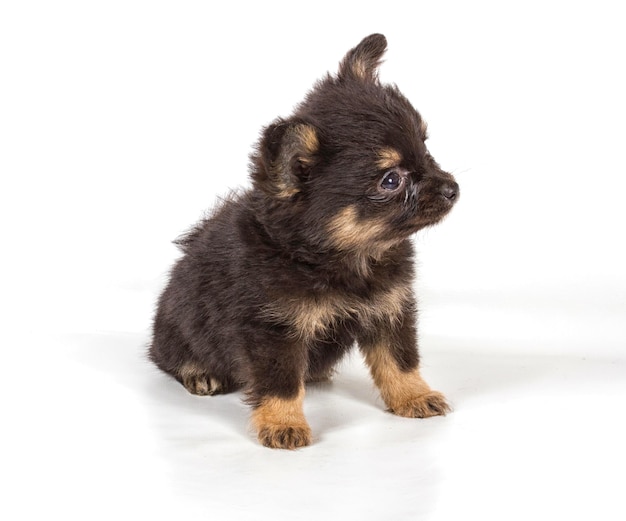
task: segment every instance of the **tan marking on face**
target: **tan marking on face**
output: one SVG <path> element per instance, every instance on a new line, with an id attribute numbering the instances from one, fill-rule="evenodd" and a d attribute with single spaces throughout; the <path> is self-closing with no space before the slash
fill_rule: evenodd
<path id="1" fill-rule="evenodd" d="M 418 368 L 406 372 L 401 370 L 392 355 L 387 346 L 380 345 L 365 351 L 365 358 L 375 383 L 378 388 L 385 403 L 392 412 L 401 416 L 423 418 L 438 415 L 445 415 L 450 409 L 442 394 L 432 390 L 421 376 Z"/>
<path id="2" fill-rule="evenodd" d="M 358 209 L 354 206 L 348 206 L 336 214 L 330 221 L 327 227 L 331 244 L 341 251 L 351 253 L 352 268 L 363 277 L 368 276 L 371 272 L 372 260 L 379 260 L 389 249 L 398 244 L 401 239 L 386 239 L 387 224 L 384 219 L 362 219 L 358 217 Z"/>
<path id="3" fill-rule="evenodd" d="M 303 412 L 304 386 L 302 386 L 294 399 L 286 399 L 275 397 L 265 398 L 252 414 L 252 423 L 257 432 L 259 439 L 263 445 L 273 448 L 293 449 L 304 446 L 309 445 L 311 441 L 311 430 L 306 420 Z"/>
<path id="4" fill-rule="evenodd" d="M 393 148 L 389 147 L 385 147 L 378 151 L 378 156 L 379 158 L 376 164 L 381 169 L 385 169 L 395 167 L 401 163 L 402 157 L 399 151 Z"/>
<path id="5" fill-rule="evenodd" d="M 342 250 L 366 249 L 372 245 L 376 240 L 384 234 L 385 223 L 374 220 L 369 220 L 359 219 L 356 207 L 352 206 L 348 206 L 339 212 L 329 223 L 328 228 L 331 239 L 335 246 Z"/>

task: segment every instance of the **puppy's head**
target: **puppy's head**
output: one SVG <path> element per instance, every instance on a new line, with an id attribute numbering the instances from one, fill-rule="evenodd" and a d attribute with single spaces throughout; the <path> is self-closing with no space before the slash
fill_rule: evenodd
<path id="1" fill-rule="evenodd" d="M 347 53 L 334 76 L 330 75 L 318 82 L 289 119 L 279 119 L 265 129 L 253 161 L 252 177 L 255 187 L 267 195 L 277 207 L 293 212 L 294 220 L 305 226 L 309 237 L 318 244 L 341 250 L 380 251 L 393 245 L 420 229 L 439 222 L 449 211 L 459 197 L 459 188 L 452 175 L 442 170 L 426 148 L 426 125 L 419 114 L 395 86 L 380 84 L 377 71 L 387 45 L 383 35 L 375 34 L 367 37 Z"/>

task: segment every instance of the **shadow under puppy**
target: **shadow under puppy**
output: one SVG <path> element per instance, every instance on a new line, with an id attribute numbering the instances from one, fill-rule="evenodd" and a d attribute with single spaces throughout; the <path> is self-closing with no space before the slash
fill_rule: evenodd
<path id="1" fill-rule="evenodd" d="M 459 190 L 453 176 L 441 169 L 425 148 L 426 126 L 418 113 L 395 86 L 381 84 L 376 72 L 386 48 L 385 36 L 376 34 L 367 37 L 345 55 L 335 76 L 328 75 L 317 83 L 289 119 L 278 119 L 266 128 L 251 159 L 252 189 L 224 202 L 214 213 L 177 241 L 184 254 L 171 271 L 170 281 L 159 299 L 149 356 L 160 368 L 178 379 L 192 394 L 209 395 L 243 388 L 252 407 L 252 421 L 262 445 L 290 449 L 310 444 L 312 434 L 303 413 L 304 383 L 330 377 L 333 367 L 356 342 L 390 411 L 401 416 L 422 418 L 446 413 L 449 409 L 443 395 L 430 389 L 420 375 L 416 331 L 416 305 L 412 290 L 414 270 L 411 234 L 443 219 L 458 198 Z"/>

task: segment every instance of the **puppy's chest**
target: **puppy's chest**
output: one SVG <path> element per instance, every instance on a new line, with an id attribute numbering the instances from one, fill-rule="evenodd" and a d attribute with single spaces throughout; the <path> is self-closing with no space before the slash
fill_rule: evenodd
<path id="1" fill-rule="evenodd" d="M 287 326 L 293 335 L 304 341 L 313 341 L 329 334 L 336 328 L 350 321 L 356 321 L 365 328 L 381 320 L 393 323 L 399 321 L 412 301 L 412 290 L 409 284 L 398 284 L 393 286 L 372 291 L 363 296 L 347 292 L 328 291 L 304 293 L 280 296 L 266 307 L 264 314 L 273 321 Z"/>

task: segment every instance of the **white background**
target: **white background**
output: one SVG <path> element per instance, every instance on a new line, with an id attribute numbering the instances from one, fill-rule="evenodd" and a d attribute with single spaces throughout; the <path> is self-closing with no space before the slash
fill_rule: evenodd
<path id="1" fill-rule="evenodd" d="M 66 519 L 164 519 L 187 516 L 227 519 L 625 519 L 626 290 L 624 228 L 626 220 L 624 18 L 618 2 L 279 2 L 3 2 L 0 8 L 0 190 L 2 354 L 1 518 L 32 519 L 61 515 Z M 332 385 L 310 388 L 304 406 L 316 438 L 313 446 L 292 454 L 258 447 L 239 396 L 196 398 L 148 364 L 144 359 L 154 302 L 178 253 L 171 242 L 229 190 L 246 186 L 248 154 L 262 126 L 289 112 L 316 79 L 335 67 L 345 52 L 372 31 L 385 33 L 390 45 L 380 78 L 397 83 L 429 123 L 431 153 L 457 176 L 462 192 L 460 203 L 440 227 L 418 234 L 422 369 L 431 384 L 448 395 L 455 412 L 444 418 L 411 421 L 387 415 L 357 354 L 348 359 Z"/>

